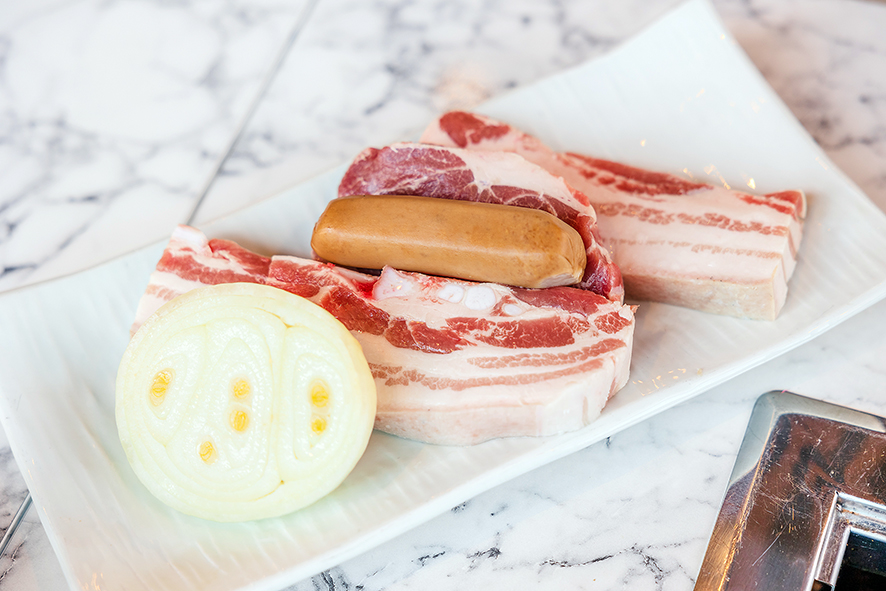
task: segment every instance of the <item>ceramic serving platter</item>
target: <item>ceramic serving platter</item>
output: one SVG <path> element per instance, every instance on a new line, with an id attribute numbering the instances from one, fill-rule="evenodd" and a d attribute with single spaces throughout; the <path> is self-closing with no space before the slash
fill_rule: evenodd
<path id="1" fill-rule="evenodd" d="M 687 2 L 608 55 L 485 104 L 481 110 L 538 136 L 555 149 L 573 151 L 762 192 L 799 188 L 808 192 L 810 206 L 798 263 L 784 310 L 775 322 L 746 321 L 656 304 L 640 305 L 630 381 L 612 400 L 599 420 L 581 431 L 556 437 L 503 439 L 465 448 L 431 446 L 376 433 L 357 468 L 336 491 L 311 507 L 282 518 L 238 524 L 217 524 L 179 514 L 156 501 L 134 477 L 119 442 L 114 421 L 114 380 L 138 301 L 164 245 L 159 244 L 79 274 L 1 295 L 0 417 L 71 588 L 146 590 L 274 590 L 296 582 L 381 543 L 489 488 L 611 435 L 807 341 L 886 295 L 886 217 L 829 161 L 755 69 L 705 0 Z M 200 229 L 210 236 L 232 239 L 261 252 L 308 256 L 311 227 L 336 189 L 342 168 Z"/>

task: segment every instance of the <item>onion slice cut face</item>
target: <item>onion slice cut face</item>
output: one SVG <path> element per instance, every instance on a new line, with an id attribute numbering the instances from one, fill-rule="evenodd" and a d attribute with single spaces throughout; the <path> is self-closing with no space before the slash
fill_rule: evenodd
<path id="1" fill-rule="evenodd" d="M 183 513 L 217 521 L 244 521 L 284 515 L 308 505 L 334 490 L 352 470 L 368 445 L 376 410 L 375 385 L 359 344 L 338 320 L 310 301 L 273 287 L 238 282 L 199 288 L 170 301 L 153 315 L 133 337 L 123 357 L 116 382 L 116 421 L 121 442 L 137 478 L 160 500 Z"/>

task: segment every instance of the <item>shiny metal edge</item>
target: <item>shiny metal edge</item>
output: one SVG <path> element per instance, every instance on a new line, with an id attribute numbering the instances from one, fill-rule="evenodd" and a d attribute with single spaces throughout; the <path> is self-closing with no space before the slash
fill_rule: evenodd
<path id="1" fill-rule="evenodd" d="M 29 491 L 18 509 L 0 541 L 0 559 L 4 555 L 10 543 L 23 519 L 32 503 L 32 498 Z"/>
<path id="2" fill-rule="evenodd" d="M 878 416 L 803 396 L 786 390 L 768 392 L 760 396 L 754 405 L 746 433 L 738 453 L 728 486 L 731 487 L 739 480 L 754 469 L 763 453 L 778 419 L 784 414 L 801 414 L 814 416 L 886 434 L 886 419 Z"/>
<path id="3" fill-rule="evenodd" d="M 809 468 L 809 458 L 798 456 L 816 453 L 816 441 L 792 452 L 798 457 L 785 458 L 781 457 L 793 431 L 806 431 L 807 438 L 816 434 L 808 432 L 828 420 L 834 426 L 821 431 L 817 444 L 837 434 L 881 443 L 886 449 L 886 419 L 881 417 L 785 391 L 772 391 L 761 396 L 755 404 L 694 589 L 698 591 L 718 591 L 754 589 L 802 591 L 820 588 L 822 583 L 834 585 L 843 548 L 850 529 L 858 531 L 860 520 L 847 518 L 860 501 L 876 506 L 886 502 L 886 490 L 877 495 L 862 486 L 829 481 L 826 474 L 815 474 L 816 481 L 797 477 L 803 463 Z M 823 462 L 819 461 L 813 468 L 820 472 Z M 781 463 L 783 459 L 793 459 L 793 464 Z M 846 456 L 837 454 L 843 462 Z"/>

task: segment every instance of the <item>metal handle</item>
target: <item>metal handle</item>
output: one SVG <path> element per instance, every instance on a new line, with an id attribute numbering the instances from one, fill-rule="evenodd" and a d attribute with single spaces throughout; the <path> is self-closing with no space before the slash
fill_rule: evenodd
<path id="1" fill-rule="evenodd" d="M 3 536 L 2 540 L 0 540 L 0 558 L 5 553 L 6 549 L 33 501 L 29 492 L 23 501 Z"/>

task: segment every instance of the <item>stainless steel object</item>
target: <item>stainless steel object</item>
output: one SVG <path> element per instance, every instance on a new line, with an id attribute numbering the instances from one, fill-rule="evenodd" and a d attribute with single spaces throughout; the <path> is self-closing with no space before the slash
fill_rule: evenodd
<path id="1" fill-rule="evenodd" d="M 786 392 L 769 392 L 756 402 L 695 587 L 696 591 L 782 590 L 789 591 L 853 591 L 857 589 L 886 589 L 886 419 Z"/>
<path id="2" fill-rule="evenodd" d="M 29 491 L 24 500 L 20 506 L 6 530 L 0 542 L 0 557 L 3 556 L 15 533 L 32 503 L 33 502 Z"/>

